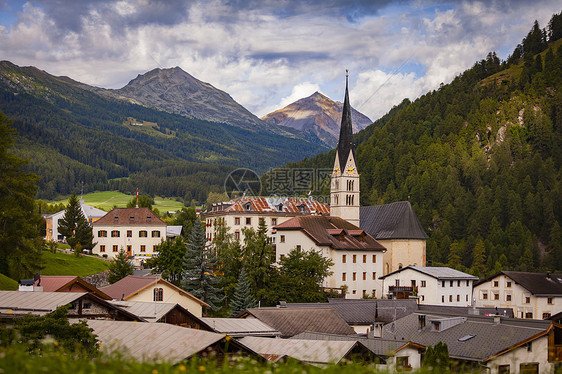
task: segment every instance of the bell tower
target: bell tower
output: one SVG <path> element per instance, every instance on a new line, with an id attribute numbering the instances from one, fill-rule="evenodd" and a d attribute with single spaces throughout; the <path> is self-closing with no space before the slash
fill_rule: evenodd
<path id="1" fill-rule="evenodd" d="M 356 164 L 355 147 L 353 140 L 351 113 L 348 90 L 348 72 L 346 69 L 346 85 L 339 139 L 336 151 L 336 155 L 332 174 L 331 175 L 331 194 L 330 215 L 342 218 L 359 227 L 359 211 L 360 201 L 359 176 Z"/>

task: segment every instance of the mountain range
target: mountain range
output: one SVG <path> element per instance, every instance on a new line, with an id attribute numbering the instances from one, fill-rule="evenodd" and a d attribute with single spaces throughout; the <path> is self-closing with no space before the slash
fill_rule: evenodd
<path id="1" fill-rule="evenodd" d="M 261 119 L 270 124 L 288 127 L 311 134 L 319 139 L 331 148 L 335 147 L 338 141 L 343 107 L 343 103 L 337 101 L 335 102 L 319 92 L 316 92 L 310 96 L 299 100 L 283 108 L 268 114 Z M 359 132 L 373 122 L 366 116 L 352 108 L 352 120 L 354 132 Z"/>
<path id="2" fill-rule="evenodd" d="M 309 157 L 328 149 L 320 140 L 299 130 L 265 123 L 237 103 L 227 94 L 197 80 L 179 68 L 154 70 L 138 77 L 122 89 L 110 90 L 89 86 L 67 77 L 57 77 L 34 67 L 21 67 L 4 60 L 0 64 L 0 109 L 12 120 L 19 136 L 15 152 L 29 160 L 28 169 L 42 176 L 39 185 L 39 197 L 51 198 L 77 190 L 83 181 L 86 191 L 112 189 L 133 192 L 137 186 L 146 193 L 180 197 L 191 197 L 203 202 L 210 190 L 219 192 L 229 170 L 243 166 L 261 172 L 287 162 Z"/>

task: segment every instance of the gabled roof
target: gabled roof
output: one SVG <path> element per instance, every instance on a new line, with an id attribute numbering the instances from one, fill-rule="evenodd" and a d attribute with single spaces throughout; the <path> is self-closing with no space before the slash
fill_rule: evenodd
<path id="1" fill-rule="evenodd" d="M 186 359 L 216 343 L 223 339 L 223 335 L 202 330 L 197 330 L 169 324 L 159 323 L 141 323 L 114 321 L 88 320 L 87 325 L 92 328 L 105 349 L 111 352 L 117 351 L 126 356 L 141 360 L 157 360 L 168 361 L 174 364 Z"/>
<path id="2" fill-rule="evenodd" d="M 192 318 L 198 321 L 202 320 L 184 308 L 180 305 L 175 303 L 147 302 L 134 301 L 114 300 L 115 301 L 110 301 L 110 303 L 135 315 L 142 318 L 148 322 L 157 322 L 167 314 L 176 309 L 181 312 L 187 314 Z"/>
<path id="3" fill-rule="evenodd" d="M 505 271 L 501 271 L 476 283 L 475 286 L 488 282 L 500 275 L 504 275 L 523 287 L 534 295 L 557 296 L 562 296 L 562 274 L 547 273 L 529 272 Z"/>
<path id="4" fill-rule="evenodd" d="M 384 326 L 382 338 L 410 341 L 426 346 L 432 346 L 441 341 L 447 344 L 451 358 L 474 361 L 485 362 L 498 355 L 508 352 L 508 351 L 547 334 L 551 329 L 553 324 L 549 321 L 512 319 L 500 317 L 500 323 L 495 323 L 493 317 L 473 316 L 466 316 L 461 322 L 441 331 L 431 330 L 432 320 L 447 319 L 445 315 L 435 315 L 420 313 L 414 313 Z M 426 325 L 423 329 L 419 330 L 420 315 L 425 316 Z M 474 335 L 468 339 L 463 339 L 470 335 Z"/>
<path id="5" fill-rule="evenodd" d="M 105 293 L 81 278 L 76 276 L 49 276 L 41 275 L 39 280 L 36 280 L 34 285 L 42 287 L 44 292 L 59 292 L 68 289 L 72 293 L 71 289 L 73 285 L 78 284 L 88 292 L 92 293 L 101 298 L 106 300 L 110 300 L 112 298 Z"/>
<path id="6" fill-rule="evenodd" d="M 202 318 L 202 321 L 213 330 L 218 333 L 226 334 L 233 337 L 254 336 L 267 336 L 274 337 L 282 334 L 258 319 L 254 318 Z"/>
<path id="7" fill-rule="evenodd" d="M 408 299 L 329 299 L 327 303 L 288 303 L 285 305 L 289 308 L 318 307 L 331 307 L 335 311 L 350 325 L 369 325 L 375 322 L 380 322 L 387 323 L 417 311 L 417 305 L 416 300 Z"/>
<path id="8" fill-rule="evenodd" d="M 166 231 L 166 236 L 169 237 L 175 237 L 180 236 L 183 228 L 183 226 L 179 225 L 176 225 L 172 226 L 167 226 Z"/>
<path id="9" fill-rule="evenodd" d="M 237 212 L 275 213 L 298 214 L 309 214 L 313 213 L 322 214 L 329 214 L 330 209 L 328 205 L 319 202 L 313 199 L 277 197 L 240 197 L 227 202 L 213 204 L 212 211 L 206 214 L 218 212 L 222 213 Z"/>
<path id="10" fill-rule="evenodd" d="M 331 308 L 251 308 L 246 310 L 244 314 L 253 316 L 281 333 L 285 337 L 293 336 L 302 332 L 309 331 L 321 332 L 346 335 L 351 334 L 355 334 L 354 330 Z"/>
<path id="11" fill-rule="evenodd" d="M 318 245 L 323 246 L 329 246 L 337 250 L 372 250 L 381 251 L 386 249 L 372 237 L 358 227 L 343 219 L 338 217 L 328 216 L 297 216 L 273 228 L 280 231 L 297 230 L 303 231 L 306 234 Z"/>
<path id="12" fill-rule="evenodd" d="M 147 208 L 115 208 L 98 220 L 92 223 L 93 226 L 166 226 L 166 223 L 160 219 L 157 215 Z"/>
<path id="13" fill-rule="evenodd" d="M 134 321 L 143 321 L 143 319 L 127 311 L 115 306 L 91 293 L 83 292 L 47 292 L 35 291 L 31 292 L 15 291 L 0 291 L 0 314 L 16 315 L 29 314 L 37 316 L 48 314 L 55 311 L 58 307 L 70 304 L 84 298 L 92 300 L 116 312 L 115 317 L 124 318 Z"/>
<path id="14" fill-rule="evenodd" d="M 405 348 L 410 347 L 417 349 L 421 349 L 425 350 L 425 346 L 409 341 L 407 342 L 389 339 L 371 338 L 367 338 L 363 335 L 351 336 L 353 335 L 339 335 L 309 332 L 305 332 L 291 338 L 290 339 L 316 340 L 329 341 L 345 341 L 356 340 L 362 344 L 378 356 L 387 357 L 395 354 Z"/>
<path id="15" fill-rule="evenodd" d="M 429 239 L 424 230 L 409 201 L 401 201 L 388 204 L 373 206 L 366 206 L 360 207 L 360 226 L 377 240 L 384 239 Z"/>
<path id="16" fill-rule="evenodd" d="M 431 267 L 411 266 L 407 266 L 403 268 L 382 276 L 378 279 L 383 279 L 387 277 L 410 269 L 426 275 L 430 276 L 439 280 L 471 280 L 475 281 L 478 280 L 478 277 L 469 274 L 447 267 Z"/>
<path id="17" fill-rule="evenodd" d="M 107 212 L 103 210 L 85 204 L 83 200 L 79 200 L 79 204 L 82 211 L 86 219 L 94 218 L 98 218 L 102 217 L 107 214 Z M 66 210 L 62 210 L 60 211 L 55 213 L 43 215 L 45 219 L 49 219 L 58 216 L 62 217 L 64 214 Z"/>
<path id="18" fill-rule="evenodd" d="M 358 344 L 356 341 L 325 341 L 311 340 L 289 339 L 282 339 L 258 337 L 245 337 L 238 340 L 241 344 L 269 359 L 275 361 L 286 356 L 306 363 L 319 364 L 327 364 L 329 363 L 336 364 L 346 357 Z"/>
<path id="19" fill-rule="evenodd" d="M 104 292 L 115 300 L 125 300 L 137 294 L 145 289 L 157 284 L 158 283 L 164 283 L 178 292 L 194 300 L 203 306 L 207 306 L 209 305 L 184 290 L 161 278 L 134 276 L 129 275 L 115 283 L 102 288 L 103 292 Z"/>

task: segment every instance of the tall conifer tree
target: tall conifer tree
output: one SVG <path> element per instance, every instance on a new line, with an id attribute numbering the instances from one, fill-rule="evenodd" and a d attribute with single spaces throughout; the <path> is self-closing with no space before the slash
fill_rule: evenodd
<path id="1" fill-rule="evenodd" d="M 237 284 L 236 285 L 232 302 L 230 305 L 231 307 L 231 318 L 237 315 L 241 312 L 248 308 L 253 308 L 257 307 L 258 303 L 252 295 L 251 288 L 251 284 L 247 276 L 244 267 L 239 275 Z"/>

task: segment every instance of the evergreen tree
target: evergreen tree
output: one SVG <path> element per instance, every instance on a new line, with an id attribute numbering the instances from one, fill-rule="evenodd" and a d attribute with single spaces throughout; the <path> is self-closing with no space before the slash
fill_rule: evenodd
<path id="1" fill-rule="evenodd" d="M 244 267 L 240 273 L 234 292 L 233 298 L 230 304 L 231 312 L 230 316 L 234 317 L 244 310 L 248 308 L 255 308 L 258 304 L 252 295 L 251 288 L 251 284 L 247 276 Z"/>
<path id="2" fill-rule="evenodd" d="M 225 293 L 230 300 L 233 297 L 234 289 L 243 266 L 242 259 L 242 250 L 239 241 L 234 239 L 223 219 L 217 219 L 214 225 L 214 230 L 215 234 L 213 240 L 213 248 L 219 260 L 219 272 L 221 276 L 219 283 L 219 287 L 224 290 Z"/>
<path id="3" fill-rule="evenodd" d="M 8 275 L 14 279 L 18 279 L 32 275 L 39 267 L 39 250 L 40 230 L 42 219 L 37 210 L 34 198 L 37 191 L 38 176 L 24 171 L 25 161 L 11 153 L 11 148 L 14 143 L 15 133 L 10 122 L 0 110 L 0 273 Z"/>
<path id="4" fill-rule="evenodd" d="M 483 278 L 486 272 L 486 267 L 485 263 L 486 259 L 484 242 L 480 239 L 476 244 L 473 249 L 473 256 L 472 268 L 475 273 L 472 273 L 480 278 Z"/>
<path id="5" fill-rule="evenodd" d="M 59 232 L 65 237 L 67 242 L 74 251 L 78 243 L 83 248 L 91 249 L 93 246 L 93 237 L 92 230 L 82 212 L 79 201 L 76 195 L 73 193 L 69 200 L 68 204 L 63 217 L 59 222 Z"/>
<path id="6" fill-rule="evenodd" d="M 267 227 L 263 219 L 260 219 L 257 232 L 256 230 L 243 228 L 244 238 L 244 246 L 242 250 L 244 267 L 247 269 L 249 278 L 256 298 L 260 300 L 268 291 L 266 286 L 271 267 L 275 260 L 274 256 L 275 252 L 267 235 Z"/>
<path id="7" fill-rule="evenodd" d="M 457 269 L 460 267 L 461 261 L 461 253 L 462 249 L 460 244 L 457 242 L 455 242 L 451 244 L 451 245 L 448 257 L 447 258 L 447 265 L 452 268 Z"/>
<path id="8" fill-rule="evenodd" d="M 222 291 L 216 286 L 219 280 L 216 274 L 218 259 L 206 244 L 205 232 L 202 224 L 198 222 L 194 226 L 188 240 L 187 249 L 184 260 L 183 287 L 189 293 L 207 303 L 213 311 L 218 310 L 224 299 L 224 295 L 221 295 Z"/>
<path id="9" fill-rule="evenodd" d="M 109 266 L 109 270 L 108 281 L 112 284 L 124 278 L 129 275 L 133 275 L 134 268 L 132 264 L 128 259 L 127 253 L 122 247 L 115 258 L 110 262 Z"/>

